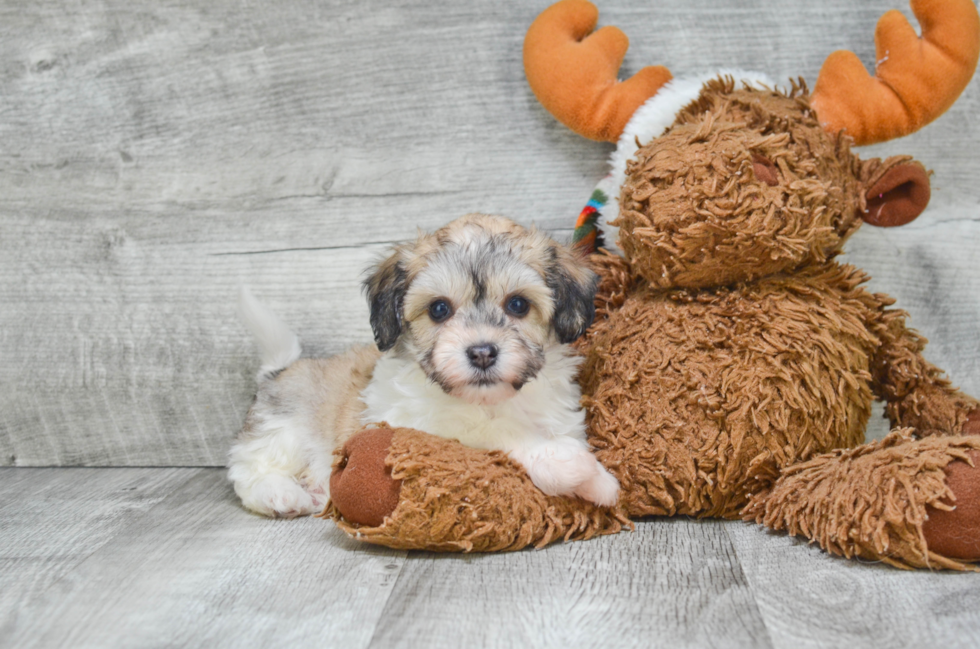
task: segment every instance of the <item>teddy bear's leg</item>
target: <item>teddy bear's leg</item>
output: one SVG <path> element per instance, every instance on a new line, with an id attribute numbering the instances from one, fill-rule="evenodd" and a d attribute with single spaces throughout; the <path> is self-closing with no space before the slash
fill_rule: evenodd
<path id="1" fill-rule="evenodd" d="M 632 525 L 620 510 L 601 508 L 580 499 L 547 496 L 534 486 L 524 469 L 501 451 L 486 451 L 464 447 L 461 443 L 412 430 L 380 428 L 362 430 L 348 440 L 338 457 L 330 485 L 331 501 L 322 515 L 333 519 L 339 527 L 357 539 L 401 549 L 424 549 L 442 551 L 514 551 L 530 545 L 541 547 L 559 539 L 586 539 L 598 535 L 615 533 Z"/>
<path id="2" fill-rule="evenodd" d="M 969 561 L 980 561 L 980 451 L 970 450 L 968 460 L 955 460 L 946 465 L 944 470 L 949 488 L 955 496 L 955 500 L 943 502 L 940 508 L 927 506 L 927 519 L 923 525 L 923 532 L 930 550 L 947 557 Z"/>
<path id="3" fill-rule="evenodd" d="M 382 525 L 384 519 L 392 513 L 397 506 L 402 482 L 393 478 L 390 469 L 385 463 L 392 442 L 393 430 L 385 427 L 363 430 L 348 440 L 343 447 L 343 452 L 334 467 L 330 479 L 330 489 L 333 506 L 340 511 L 348 512 L 348 520 L 354 524 L 373 527 Z"/>
<path id="4" fill-rule="evenodd" d="M 775 529 L 810 538 L 830 553 L 886 562 L 901 567 L 970 569 L 965 562 L 980 561 L 980 436 L 933 436 L 922 439 L 913 438 L 911 429 L 898 429 L 879 441 L 854 448 L 825 454 L 786 468 L 771 490 L 753 495 L 742 516 Z"/>
<path id="5" fill-rule="evenodd" d="M 980 434 L 980 402 L 953 388 L 940 370 L 924 359 L 922 353 L 927 341 L 915 332 L 905 327 L 905 312 L 885 309 L 873 327 L 882 344 L 872 362 L 873 392 L 887 402 L 887 414 L 893 427 L 911 427 L 921 437 L 932 435 Z"/>

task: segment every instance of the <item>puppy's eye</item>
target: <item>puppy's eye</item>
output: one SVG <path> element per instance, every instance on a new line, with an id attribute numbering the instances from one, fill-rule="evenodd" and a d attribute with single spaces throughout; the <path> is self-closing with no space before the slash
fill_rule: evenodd
<path id="1" fill-rule="evenodd" d="M 441 299 L 439 299 L 434 301 L 429 305 L 428 310 L 429 317 L 436 323 L 440 323 L 448 319 L 453 313 L 452 308 L 448 301 Z"/>
<path id="2" fill-rule="evenodd" d="M 507 313 L 516 317 L 523 317 L 529 312 L 530 304 L 525 298 L 516 295 L 509 298 L 505 307 Z"/>

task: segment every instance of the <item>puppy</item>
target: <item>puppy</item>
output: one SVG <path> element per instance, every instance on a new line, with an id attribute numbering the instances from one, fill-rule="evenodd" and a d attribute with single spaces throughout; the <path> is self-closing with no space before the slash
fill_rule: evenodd
<path id="1" fill-rule="evenodd" d="M 576 495 L 601 505 L 613 505 L 618 497 L 619 482 L 590 454 L 576 376 L 580 359 L 568 345 L 584 333 L 593 320 L 597 277 L 570 251 L 534 229 L 526 229 L 502 217 L 475 214 L 462 217 L 437 232 L 396 248 L 365 281 L 376 348 L 361 348 L 326 360 L 299 360 L 299 341 L 280 321 L 245 293 L 242 313 L 263 350 L 258 393 L 230 457 L 229 476 L 246 508 L 271 516 L 290 517 L 319 511 L 327 501 L 333 450 L 365 424 L 384 421 L 394 427 L 409 427 L 452 439 L 475 448 L 503 450 L 525 467 L 535 485 L 548 495 Z"/>

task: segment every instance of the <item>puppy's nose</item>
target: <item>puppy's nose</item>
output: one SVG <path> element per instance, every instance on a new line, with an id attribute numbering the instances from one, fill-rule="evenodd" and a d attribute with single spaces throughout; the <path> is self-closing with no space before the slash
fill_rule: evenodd
<path id="1" fill-rule="evenodd" d="M 471 364 L 474 366 L 485 370 L 494 365 L 499 351 L 496 345 L 487 343 L 469 347 L 466 352 Z"/>

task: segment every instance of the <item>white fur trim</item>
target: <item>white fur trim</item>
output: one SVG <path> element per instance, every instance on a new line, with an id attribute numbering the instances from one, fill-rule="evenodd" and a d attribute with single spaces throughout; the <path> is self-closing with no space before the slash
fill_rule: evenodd
<path id="1" fill-rule="evenodd" d="M 609 221 L 614 220 L 619 214 L 619 191 L 625 181 L 627 163 L 638 151 L 637 140 L 643 145 L 658 137 L 673 124 L 679 112 L 699 96 L 705 83 L 721 76 L 731 76 L 737 83 L 746 82 L 756 87 L 774 88 L 774 84 L 768 76 L 762 73 L 738 70 L 724 69 L 687 78 L 676 78 L 667 83 L 653 96 L 637 109 L 627 124 L 610 159 L 610 174 L 596 186 L 608 195 L 609 201 L 602 211 L 603 221 L 600 225 L 607 247 L 618 252 L 618 228 L 608 225 Z"/>

